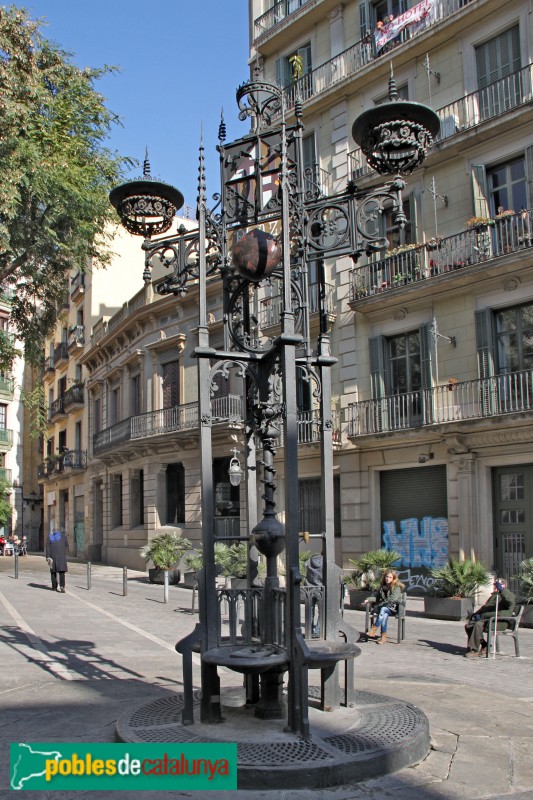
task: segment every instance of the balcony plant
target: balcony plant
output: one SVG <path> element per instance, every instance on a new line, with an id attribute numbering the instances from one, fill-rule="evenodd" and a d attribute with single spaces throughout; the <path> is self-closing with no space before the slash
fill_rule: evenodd
<path id="1" fill-rule="evenodd" d="M 378 589 L 384 572 L 394 567 L 400 560 L 401 556 L 398 552 L 384 548 L 366 552 L 357 559 L 349 559 L 349 563 L 353 566 L 353 570 L 345 579 L 348 586 L 350 608 L 361 608 L 364 602 L 368 598 L 370 593 Z"/>
<path id="2" fill-rule="evenodd" d="M 450 557 L 443 567 L 431 569 L 430 574 L 434 581 L 430 593 L 424 597 L 424 608 L 427 616 L 438 619 L 451 620 L 458 620 L 466 618 L 474 609 L 474 595 L 478 588 L 488 582 L 490 573 L 483 563 L 468 559 L 455 559 Z"/>
<path id="3" fill-rule="evenodd" d="M 436 250 L 440 248 L 443 240 L 443 236 L 436 235 L 428 240 L 425 244 L 427 250 L 432 251 Z"/>
<path id="4" fill-rule="evenodd" d="M 448 379 L 447 383 L 447 387 L 449 391 L 453 391 L 456 387 L 458 383 L 458 379 L 453 377 Z"/>
<path id="5" fill-rule="evenodd" d="M 181 559 L 187 550 L 191 549 L 191 543 L 187 538 L 179 536 L 175 531 L 163 531 L 151 539 L 147 544 L 140 548 L 140 554 L 147 564 L 150 560 L 154 566 L 148 570 L 150 583 L 169 583 L 178 584 L 180 577 L 179 569 L 172 569 Z"/>
<path id="6" fill-rule="evenodd" d="M 480 231 L 486 229 L 495 225 L 494 219 L 487 217 L 477 216 L 473 216 L 464 224 L 468 229 L 472 229 Z"/>
<path id="7" fill-rule="evenodd" d="M 521 625 L 529 628 L 533 627 L 533 556 L 522 561 L 519 566 L 519 571 L 518 575 L 512 577 L 518 581 L 518 587 L 517 602 L 526 606 L 522 615 Z"/>
<path id="8" fill-rule="evenodd" d="M 502 220 L 510 217 L 514 217 L 516 214 L 515 210 L 510 209 L 505 210 L 503 209 L 498 211 L 498 212 L 495 216 L 495 220 Z"/>

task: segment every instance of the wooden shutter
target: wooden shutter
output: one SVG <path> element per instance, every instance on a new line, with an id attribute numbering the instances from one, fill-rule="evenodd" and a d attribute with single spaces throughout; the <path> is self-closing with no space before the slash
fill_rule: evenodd
<path id="1" fill-rule="evenodd" d="M 371 32 L 370 13 L 369 0 L 359 0 L 359 10 L 360 32 L 360 38 L 361 40 L 365 38 L 367 34 Z"/>
<path id="2" fill-rule="evenodd" d="M 525 149 L 525 167 L 527 190 L 527 208 L 533 208 L 533 146 L 530 146 Z"/>
<path id="3" fill-rule="evenodd" d="M 162 383 L 163 395 L 163 408 L 169 408 L 179 404 L 179 361 L 172 361 L 163 365 L 163 379 Z"/>
<path id="4" fill-rule="evenodd" d="M 434 398 L 432 388 L 435 384 L 435 373 L 433 339 L 430 330 L 430 324 L 424 324 L 419 327 L 420 350 L 422 397 L 422 412 L 424 425 L 430 423 L 435 419 Z"/>
<path id="5" fill-rule="evenodd" d="M 480 381 L 480 401 L 482 414 L 488 416 L 492 415 L 497 407 L 496 384 L 494 378 L 495 372 L 493 314 L 489 308 L 475 312 L 476 342 L 478 358 L 478 370 Z"/>
<path id="6" fill-rule="evenodd" d="M 485 166 L 478 164 L 472 164 L 473 201 L 474 203 L 474 215 L 481 217 L 490 217 Z"/>
<path id="7" fill-rule="evenodd" d="M 375 403 L 371 405 L 372 415 L 367 422 L 369 432 L 377 432 L 388 428 L 388 422 L 387 389 L 389 381 L 387 375 L 387 341 L 385 337 L 381 336 L 377 336 L 369 338 L 370 371 L 372 400 L 381 400 L 381 403 Z"/>

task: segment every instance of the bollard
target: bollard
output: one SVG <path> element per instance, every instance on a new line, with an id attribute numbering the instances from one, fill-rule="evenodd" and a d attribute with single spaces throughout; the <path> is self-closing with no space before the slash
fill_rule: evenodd
<path id="1" fill-rule="evenodd" d="M 87 564 L 87 590 L 91 590 L 91 566 L 92 566 L 90 561 L 88 561 Z"/>
<path id="2" fill-rule="evenodd" d="M 127 567 L 123 565 L 123 596 L 127 596 L 128 592 L 127 581 Z"/>
<path id="3" fill-rule="evenodd" d="M 15 575 L 14 573 L 15 580 L 16 579 L 18 579 L 18 560 L 19 558 L 17 545 L 15 543 L 13 546 L 14 566 Z"/>
<path id="4" fill-rule="evenodd" d="M 168 569 L 164 569 L 164 604 L 168 603 L 169 595 L 169 576 Z"/>

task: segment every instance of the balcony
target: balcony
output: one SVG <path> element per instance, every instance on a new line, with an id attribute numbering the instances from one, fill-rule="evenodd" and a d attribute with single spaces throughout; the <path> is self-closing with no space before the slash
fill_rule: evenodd
<path id="1" fill-rule="evenodd" d="M 281 321 L 281 313 L 283 306 L 283 295 L 277 294 L 267 298 L 263 298 L 260 302 L 259 323 L 262 330 L 273 327 L 279 326 Z M 309 309 L 311 314 L 318 314 L 320 310 L 320 283 L 313 283 L 309 285 Z M 336 320 L 336 312 L 334 298 L 334 287 L 330 284 L 325 284 L 325 306 L 330 322 Z"/>
<path id="2" fill-rule="evenodd" d="M 87 450 L 67 450 L 62 455 L 63 468 L 73 470 L 82 470 L 87 469 Z"/>
<path id="3" fill-rule="evenodd" d="M 4 377 L 0 375 L 0 399 L 8 400 L 12 400 L 14 393 L 14 379 Z"/>
<path id="4" fill-rule="evenodd" d="M 4 451 L 10 449 L 13 443 L 13 431 L 9 429 L 0 428 L 0 450 Z"/>
<path id="5" fill-rule="evenodd" d="M 377 50 L 373 33 L 369 31 L 367 36 L 341 53 L 314 69 L 284 89 L 285 110 L 293 109 L 297 98 L 305 102 L 350 80 L 365 67 L 391 50 L 400 47 L 407 42 L 411 42 L 432 27 L 462 10 L 471 0 L 440 0 L 434 7 L 432 13 L 427 15 L 417 22 L 415 27 L 406 27 L 387 45 Z"/>
<path id="6" fill-rule="evenodd" d="M 397 291 L 409 285 L 430 286 L 433 279 L 462 270 L 462 275 L 467 275 L 469 269 L 506 255 L 517 253 L 533 246 L 533 209 L 509 215 L 491 222 L 491 226 L 481 225 L 438 240 L 431 240 L 425 244 L 415 246 L 374 262 L 368 263 L 353 270 L 350 301 L 351 307 L 360 310 L 375 296 Z"/>
<path id="7" fill-rule="evenodd" d="M 44 362 L 44 369 L 45 373 L 54 373 L 55 369 L 54 362 L 54 357 L 52 356 L 48 356 L 50 357 L 45 357 Z"/>
<path id="8" fill-rule="evenodd" d="M 451 381 L 447 384 L 408 393 L 385 396 L 379 399 L 356 402 L 348 406 L 348 436 L 353 437 L 380 434 L 469 420 L 476 420 L 533 411 L 533 370 L 526 370 L 491 377 L 460 382 Z"/>
<path id="9" fill-rule="evenodd" d="M 49 421 L 53 420 L 55 416 L 56 417 L 65 415 L 64 400 L 64 396 L 62 396 L 51 403 L 49 409 L 49 413 L 48 417 Z"/>
<path id="10" fill-rule="evenodd" d="M 84 296 L 85 290 L 85 273 L 79 272 L 71 279 L 70 290 L 70 296 L 73 301 L 76 301 L 80 298 Z"/>
<path id="11" fill-rule="evenodd" d="M 84 407 L 84 384 L 76 384 L 69 388 L 65 393 L 63 397 L 63 406 L 65 412 L 74 407 Z"/>
<path id="12" fill-rule="evenodd" d="M 54 368 L 67 363 L 69 356 L 68 349 L 68 345 L 66 341 L 57 344 L 54 348 L 54 356 L 53 358 Z"/>
<path id="13" fill-rule="evenodd" d="M 1 481 L 10 485 L 12 484 L 12 470 L 4 467 L 0 467 L 0 481 Z"/>
<path id="14" fill-rule="evenodd" d="M 69 330 L 67 342 L 67 346 L 69 355 L 75 354 L 84 349 L 85 343 L 84 326 L 80 325 L 76 325 Z"/>
<path id="15" fill-rule="evenodd" d="M 529 106 L 533 99 L 533 82 L 532 77 L 533 65 L 529 65 L 485 87 L 458 99 L 436 111 L 441 123 L 439 135 L 429 152 L 435 149 L 435 145 L 523 107 Z M 350 175 L 355 182 L 368 175 L 376 175 L 375 171 L 370 167 L 360 148 L 356 148 L 348 154 L 348 166 Z"/>
<path id="16" fill-rule="evenodd" d="M 258 39 L 270 31 L 289 16 L 307 4 L 310 0 L 282 0 L 273 5 L 269 10 L 254 20 L 254 40 Z"/>

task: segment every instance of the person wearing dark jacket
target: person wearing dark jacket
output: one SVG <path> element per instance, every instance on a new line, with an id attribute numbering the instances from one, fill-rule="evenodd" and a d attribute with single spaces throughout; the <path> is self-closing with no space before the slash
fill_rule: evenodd
<path id="1" fill-rule="evenodd" d="M 497 613 L 498 619 L 502 618 L 502 622 L 497 621 L 497 630 L 503 630 L 508 627 L 504 617 L 511 617 L 515 602 L 514 594 L 506 588 L 506 581 L 501 578 L 494 578 L 493 591 L 486 603 L 471 615 L 465 627 L 468 639 L 465 657 L 470 658 L 486 655 L 487 642 L 483 638 L 483 634 L 488 628 L 488 619 Z"/>
<path id="2" fill-rule="evenodd" d="M 392 570 L 387 570 L 383 575 L 380 587 L 374 598 L 368 598 L 365 603 L 373 602 L 372 617 L 373 623 L 368 635 L 372 637 L 377 637 L 378 633 L 381 633 L 378 644 L 385 644 L 387 637 L 387 626 L 389 616 L 397 614 L 399 604 L 402 599 L 402 593 L 404 586 L 399 580 L 397 573 Z"/>
<path id="3" fill-rule="evenodd" d="M 67 536 L 58 530 L 53 530 L 49 535 L 47 540 L 45 553 L 50 569 L 52 586 L 52 590 L 65 593 L 65 574 L 68 570 L 67 559 L 67 555 L 69 546 Z M 59 587 L 58 584 L 58 575 L 59 577 Z"/>
<path id="4" fill-rule="evenodd" d="M 306 565 L 306 583 L 311 586 L 322 586 L 323 576 L 323 557 L 320 553 L 311 556 Z M 311 612 L 312 638 L 320 638 L 320 610 L 318 596 L 313 593 L 311 600 Z"/>

